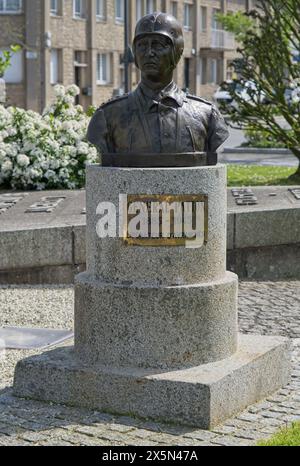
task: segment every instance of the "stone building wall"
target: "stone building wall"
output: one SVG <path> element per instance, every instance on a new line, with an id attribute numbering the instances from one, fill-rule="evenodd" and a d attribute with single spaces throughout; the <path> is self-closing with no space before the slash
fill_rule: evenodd
<path id="1" fill-rule="evenodd" d="M 123 23 L 118 23 L 115 18 L 115 7 L 114 2 L 107 2 L 106 21 L 96 21 L 95 28 L 94 52 L 95 56 L 95 60 L 97 63 L 97 55 L 101 53 L 109 53 L 111 56 L 111 78 L 109 84 L 101 85 L 96 82 L 95 91 L 93 98 L 93 104 L 98 105 L 112 97 L 113 91 L 121 87 L 120 76 L 120 72 L 121 66 L 120 61 L 120 57 L 123 53 L 124 49 L 124 28 Z M 96 71 L 96 66 L 95 69 L 95 73 L 92 79 L 97 80 Z"/>
<path id="2" fill-rule="evenodd" d="M 6 105 L 9 106 L 17 106 L 23 108 L 27 107 L 26 106 L 26 101 L 25 88 L 24 84 L 6 84 L 6 95 L 7 93 L 6 101 Z"/>
<path id="3" fill-rule="evenodd" d="M 122 85 L 121 81 L 123 76 L 121 59 L 124 46 L 124 25 L 115 21 L 115 0 L 107 0 L 106 17 L 104 21 L 96 19 L 96 0 L 86 0 L 85 18 L 73 19 L 73 0 L 59 0 L 60 10 L 58 16 L 50 16 L 50 0 L 23 0 L 24 8 L 21 15 L 0 15 L 0 49 L 15 42 L 15 30 L 21 38 L 18 42 L 24 44 L 24 82 L 7 85 L 8 99 L 12 104 L 40 111 L 53 99 L 53 86 L 50 82 L 50 69 L 51 49 L 60 50 L 59 81 L 65 85 L 73 84 L 76 80 L 76 76 L 80 78 L 81 95 L 79 101 L 86 109 L 91 104 L 96 106 L 110 98 Z M 209 77 L 205 83 L 201 81 L 201 57 L 205 57 L 209 60 L 218 58 L 219 76 L 226 79 L 226 65 L 236 54 L 235 50 L 217 49 L 212 48 L 212 16 L 213 8 L 225 11 L 245 10 L 245 5 L 239 0 L 177 0 L 178 19 L 183 25 L 184 19 L 184 3 L 193 4 L 191 30 L 184 29 L 185 47 L 184 55 L 175 73 L 175 80 L 181 88 L 185 88 L 187 71 L 189 68 L 189 91 L 210 99 L 219 84 L 210 82 Z M 111 53 L 111 78 L 109 83 L 103 85 L 97 82 L 97 56 L 101 53 Z M 130 42 L 133 37 L 136 20 L 135 0 L 131 0 L 130 17 Z M 157 0 L 156 9 L 171 12 L 171 0 Z M 207 31 L 201 31 L 201 6 L 207 6 Z M 132 64 L 130 80 L 133 88 L 137 85 L 140 73 Z M 76 65 L 75 60 L 79 55 L 81 63 Z"/>

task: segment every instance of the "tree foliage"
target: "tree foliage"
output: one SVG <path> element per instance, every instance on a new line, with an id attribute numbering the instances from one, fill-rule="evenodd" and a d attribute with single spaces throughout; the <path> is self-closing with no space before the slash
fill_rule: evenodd
<path id="1" fill-rule="evenodd" d="M 13 53 L 16 53 L 22 48 L 18 45 L 12 45 L 9 50 L 6 50 L 2 52 L 2 56 L 0 56 L 0 78 L 3 77 L 3 76 L 5 72 L 9 67 L 11 63 L 11 60 Z"/>
<path id="2" fill-rule="evenodd" d="M 230 118 L 234 125 L 251 130 L 265 133 L 282 143 L 294 153 L 300 161 L 300 7 L 300 0 L 261 0 L 251 12 L 226 15 L 218 15 L 218 19 L 226 30 L 232 32 L 239 43 L 239 58 L 235 59 L 232 64 L 236 73 L 236 81 L 244 87 L 249 81 L 255 84 L 248 88 L 249 101 L 244 98 L 232 88 L 229 91 L 237 104 L 237 108 L 230 108 Z M 279 117 L 284 118 L 285 124 L 280 123 Z M 299 163 L 298 176 L 300 175 L 300 165 Z"/>

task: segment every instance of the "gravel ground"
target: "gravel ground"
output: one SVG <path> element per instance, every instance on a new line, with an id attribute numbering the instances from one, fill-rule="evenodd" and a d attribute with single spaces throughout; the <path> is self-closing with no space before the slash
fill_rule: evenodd
<path id="1" fill-rule="evenodd" d="M 116 417 L 89 410 L 18 399 L 14 398 L 11 390 L 14 368 L 17 361 L 27 356 L 40 353 L 36 351 L 6 351 L 5 357 L 0 352 L 0 445 L 192 445 L 253 445 L 258 439 L 268 437 L 279 427 L 300 418 L 300 281 L 287 282 L 240 282 L 239 312 L 240 330 L 246 333 L 257 333 L 288 336 L 293 339 L 293 374 L 291 383 L 266 400 L 251 407 L 212 431 L 206 431 L 133 419 L 122 416 Z M 71 329 L 73 325 L 73 310 L 74 300 L 73 287 L 59 286 L 0 286 L 0 326 L 14 326 L 60 328 Z"/>
<path id="2" fill-rule="evenodd" d="M 0 326 L 22 326 L 39 327 L 63 329 L 73 329 L 73 320 L 74 292 L 72 286 L 0 286 Z"/>
<path id="3" fill-rule="evenodd" d="M 11 326 L 62 329 L 73 329 L 74 299 L 74 290 L 72 286 L 49 286 L 46 287 L 42 286 L 0 286 L 0 327 Z M 0 371 L 1 375 L 0 384 L 1 388 L 12 384 L 14 368 L 17 361 L 18 360 L 28 356 L 41 353 L 42 351 L 17 350 L 17 351 L 10 350 L 5 352 L 5 359 L 0 358 Z"/>

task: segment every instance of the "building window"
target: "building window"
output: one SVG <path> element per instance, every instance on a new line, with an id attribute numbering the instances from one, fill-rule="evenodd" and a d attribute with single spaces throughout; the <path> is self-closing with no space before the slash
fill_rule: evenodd
<path id="1" fill-rule="evenodd" d="M 201 32 L 206 32 L 207 28 L 207 7 L 203 7 L 202 5 L 201 10 L 201 19 L 200 17 L 201 23 Z"/>
<path id="2" fill-rule="evenodd" d="M 9 83 L 21 83 L 23 80 L 23 55 L 22 51 L 12 54 L 11 60 L 11 64 L 10 65 L 6 70 L 3 77 L 6 82 Z M 0 57 L 3 57 L 3 51 L 0 50 Z"/>
<path id="3" fill-rule="evenodd" d="M 124 0 L 115 0 L 115 18 L 117 22 L 124 22 Z"/>
<path id="4" fill-rule="evenodd" d="M 204 58 L 200 58 L 200 81 L 202 85 L 208 84 L 207 83 L 207 59 L 205 56 Z"/>
<path id="5" fill-rule="evenodd" d="M 109 54 L 98 54 L 97 59 L 97 84 L 104 85 L 109 84 L 111 81 L 111 55 Z"/>
<path id="6" fill-rule="evenodd" d="M 232 62 L 232 60 L 227 60 L 226 63 L 226 80 L 232 80 L 236 77 L 234 68 Z"/>
<path id="7" fill-rule="evenodd" d="M 142 0 L 136 0 L 136 21 L 140 20 L 142 18 L 144 10 L 144 1 Z"/>
<path id="8" fill-rule="evenodd" d="M 62 51 L 59 49 L 52 49 L 50 53 L 50 84 L 54 85 L 54 84 L 61 82 L 61 55 Z"/>
<path id="9" fill-rule="evenodd" d="M 0 14 L 14 14 L 22 12 L 22 0 L 0 0 Z"/>
<path id="10" fill-rule="evenodd" d="M 176 19 L 177 17 L 178 12 L 177 7 L 177 1 L 171 1 L 171 13 Z"/>
<path id="11" fill-rule="evenodd" d="M 97 19 L 101 20 L 105 20 L 106 18 L 106 0 L 97 0 L 96 5 L 96 15 Z"/>
<path id="12" fill-rule="evenodd" d="M 84 18 L 85 14 L 84 7 L 84 0 L 73 0 L 73 17 L 77 19 L 79 19 Z"/>
<path id="13" fill-rule="evenodd" d="M 217 30 L 223 29 L 220 23 L 218 21 L 216 17 L 216 15 L 220 13 L 220 10 L 215 8 L 213 8 L 212 13 L 212 29 Z"/>
<path id="14" fill-rule="evenodd" d="M 50 9 L 50 14 L 54 16 L 57 16 L 58 14 L 58 0 L 51 0 Z"/>
<path id="15" fill-rule="evenodd" d="M 146 14 L 150 14 L 156 11 L 156 1 L 154 0 L 147 0 L 146 3 Z"/>
<path id="16" fill-rule="evenodd" d="M 51 0 L 50 7 L 50 15 L 53 16 L 62 16 L 63 14 L 63 0 Z"/>
<path id="17" fill-rule="evenodd" d="M 192 5 L 187 3 L 185 3 L 184 6 L 184 28 L 188 30 L 191 30 L 192 20 Z"/>
<path id="18" fill-rule="evenodd" d="M 218 63 L 217 59 L 211 59 L 211 71 L 210 82 L 214 84 L 218 83 L 217 82 L 217 79 Z"/>
<path id="19" fill-rule="evenodd" d="M 75 67 L 86 68 L 88 67 L 87 62 L 87 60 L 86 51 L 83 51 L 78 50 L 74 51 L 74 65 Z"/>

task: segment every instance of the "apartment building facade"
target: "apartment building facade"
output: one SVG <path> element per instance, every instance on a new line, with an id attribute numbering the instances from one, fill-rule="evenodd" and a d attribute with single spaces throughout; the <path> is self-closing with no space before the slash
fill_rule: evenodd
<path id="1" fill-rule="evenodd" d="M 86 108 L 91 105 L 97 106 L 124 88 L 124 0 L 0 0 L 0 53 L 12 44 L 19 43 L 23 49 L 13 56 L 12 64 L 4 76 L 7 86 L 8 104 L 40 111 L 53 99 L 53 87 L 58 83 L 65 85 L 76 83 L 81 91 L 78 102 Z M 222 30 L 215 17 L 216 12 L 233 12 L 237 10 L 245 11 L 251 7 L 248 0 L 129 0 L 129 40 L 132 41 L 137 20 L 145 14 L 154 11 L 164 11 L 172 13 L 183 24 L 185 43 L 184 55 L 175 73 L 175 80 L 180 87 L 209 99 L 219 83 L 230 76 L 229 63 L 237 55 L 235 43 L 231 35 Z M 133 89 L 139 81 L 139 72 L 132 63 L 130 69 L 130 85 Z"/>

